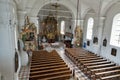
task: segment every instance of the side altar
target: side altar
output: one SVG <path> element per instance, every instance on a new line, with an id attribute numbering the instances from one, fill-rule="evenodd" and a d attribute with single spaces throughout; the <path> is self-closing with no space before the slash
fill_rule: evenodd
<path id="1" fill-rule="evenodd" d="M 22 40 L 24 44 L 24 49 L 27 50 L 35 50 L 37 45 L 37 38 L 36 40 L 37 36 L 37 32 L 36 34 L 37 30 L 35 24 L 30 22 L 28 16 L 27 16 L 25 20 L 25 24 L 24 24 L 21 34 L 20 32 L 20 37 Z"/>

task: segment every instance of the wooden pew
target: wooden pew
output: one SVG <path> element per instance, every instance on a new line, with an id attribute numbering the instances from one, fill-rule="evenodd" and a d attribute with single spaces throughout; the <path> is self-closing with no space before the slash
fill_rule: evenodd
<path id="1" fill-rule="evenodd" d="M 113 63 L 109 63 L 107 64 L 103 64 L 97 65 L 87 66 L 87 68 L 85 70 L 86 74 L 88 70 L 89 71 L 92 69 L 105 68 L 103 67 L 115 66 L 117 64 Z"/>
<path id="2" fill-rule="evenodd" d="M 56 51 L 53 51 L 49 53 L 50 52 L 44 51 L 34 51 L 32 57 L 30 71 L 30 75 L 29 80 L 65 80 L 70 78 L 71 76 L 71 72 L 67 66 L 66 64 L 57 53 Z"/>
<path id="3" fill-rule="evenodd" d="M 102 72 L 96 73 L 95 74 L 95 79 L 93 80 L 100 79 L 102 77 L 104 77 L 113 75 L 120 74 L 120 69 L 115 69 L 117 70 L 111 70 Z"/>
<path id="4" fill-rule="evenodd" d="M 90 53 L 79 48 L 78 49 L 74 48 L 76 49 L 67 48 L 65 51 L 65 53 L 78 67 L 89 77 L 93 80 L 98 80 L 96 79 L 105 80 L 119 80 L 120 78 L 120 67 L 118 66 L 115 65 L 117 64 L 110 62 L 112 61 L 106 61 L 108 60 L 104 59 L 97 55 L 92 53 Z"/>
<path id="5" fill-rule="evenodd" d="M 101 77 L 100 76 L 100 80 L 120 80 L 120 73 L 118 74 L 114 74 L 109 76 Z"/>
<path id="6" fill-rule="evenodd" d="M 60 62 L 58 63 L 54 63 L 48 64 L 44 64 L 40 65 L 42 64 L 35 65 L 31 65 L 31 68 L 42 67 L 48 66 L 59 65 L 66 64 L 64 62 Z"/>
<path id="7" fill-rule="evenodd" d="M 87 63 L 83 64 L 84 65 L 80 67 L 82 68 L 87 68 L 87 66 L 91 66 L 98 65 L 112 63 L 109 61 L 102 61 L 100 62 L 95 62 Z"/>
<path id="8" fill-rule="evenodd" d="M 30 76 L 30 80 L 34 78 L 34 80 L 36 80 L 41 79 L 41 80 L 45 78 L 53 77 L 57 76 L 61 75 L 59 76 L 69 74 L 70 76 L 71 72 L 68 70 L 64 71 L 61 71 L 52 73 L 44 74 L 32 75 Z M 69 78 L 68 77 L 68 79 L 69 79 Z"/>
<path id="9" fill-rule="evenodd" d="M 95 73 L 98 73 L 106 71 L 115 70 L 120 69 L 120 66 L 109 66 L 111 67 L 100 68 L 96 69 L 92 69 L 90 75 L 93 75 L 91 76 L 95 77 Z"/>

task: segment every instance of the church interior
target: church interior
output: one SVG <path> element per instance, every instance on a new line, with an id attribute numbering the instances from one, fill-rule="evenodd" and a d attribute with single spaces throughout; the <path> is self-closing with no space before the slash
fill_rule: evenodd
<path id="1" fill-rule="evenodd" d="M 0 80 L 120 80 L 120 0 L 0 0 Z"/>

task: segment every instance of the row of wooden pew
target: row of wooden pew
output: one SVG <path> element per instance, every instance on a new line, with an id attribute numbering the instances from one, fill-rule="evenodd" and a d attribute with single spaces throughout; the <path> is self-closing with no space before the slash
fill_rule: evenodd
<path id="1" fill-rule="evenodd" d="M 70 79 L 71 75 L 71 71 L 70 70 L 66 64 L 57 53 L 54 49 L 52 52 L 48 52 L 44 50 L 40 51 L 33 51 L 32 60 L 31 60 L 30 75 L 29 80 L 65 80 Z"/>
<path id="2" fill-rule="evenodd" d="M 65 48 L 65 53 L 78 67 L 82 72 L 92 80 L 120 80 L 120 66 L 118 66 L 114 63 L 104 58 L 93 53 L 92 53 L 80 48 L 67 48 L 66 50 Z"/>

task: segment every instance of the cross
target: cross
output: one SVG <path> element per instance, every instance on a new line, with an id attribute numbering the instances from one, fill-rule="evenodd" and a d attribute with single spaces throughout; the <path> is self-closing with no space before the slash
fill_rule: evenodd
<path id="1" fill-rule="evenodd" d="M 57 11 L 58 7 L 59 7 L 61 6 L 57 4 L 59 3 L 56 3 L 51 6 L 55 7 L 56 11 L 56 19 L 57 17 Z"/>

